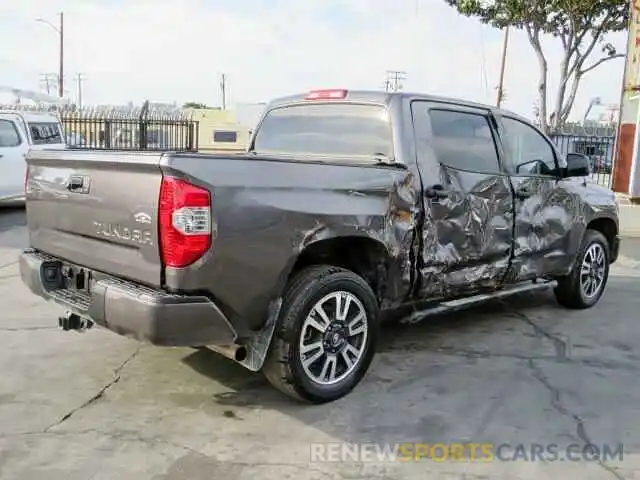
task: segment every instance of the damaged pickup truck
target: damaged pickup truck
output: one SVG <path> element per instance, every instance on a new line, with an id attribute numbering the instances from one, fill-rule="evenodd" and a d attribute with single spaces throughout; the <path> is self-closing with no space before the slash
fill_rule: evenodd
<path id="1" fill-rule="evenodd" d="M 578 154 L 561 155 L 549 139 L 523 117 L 487 106 L 451 99 L 404 93 L 325 90 L 279 99 L 268 105 L 244 155 L 90 151 L 33 151 L 28 157 L 26 196 L 30 248 L 20 254 L 21 279 L 35 294 L 63 305 L 67 312 L 58 322 L 65 330 L 82 330 L 96 324 L 116 333 L 158 345 L 208 347 L 255 371 L 262 370 L 271 383 L 296 399 L 314 403 L 330 402 L 347 394 L 360 382 L 373 359 L 382 312 L 416 311 L 412 318 L 526 290 L 553 288 L 559 304 L 576 310 L 591 307 L 600 299 L 619 249 L 617 204 L 613 192 L 588 182 L 589 160 Z"/>

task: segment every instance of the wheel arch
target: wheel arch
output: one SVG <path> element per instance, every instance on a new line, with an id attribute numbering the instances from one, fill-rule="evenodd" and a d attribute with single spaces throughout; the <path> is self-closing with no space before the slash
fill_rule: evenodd
<path id="1" fill-rule="evenodd" d="M 618 234 L 618 223 L 613 219 L 609 217 L 605 216 L 601 216 L 593 219 L 587 224 L 586 229 L 589 230 L 594 230 L 599 232 L 603 234 L 607 241 L 610 251 L 613 249 L 615 240 Z"/>
<path id="2" fill-rule="evenodd" d="M 366 234 L 350 232 L 309 242 L 298 254 L 292 257 L 280 276 L 279 291 L 282 292 L 290 278 L 304 268 L 315 265 L 329 265 L 347 269 L 361 276 L 371 287 L 380 303 L 387 289 L 386 278 L 392 256 L 387 246 L 381 241 Z"/>

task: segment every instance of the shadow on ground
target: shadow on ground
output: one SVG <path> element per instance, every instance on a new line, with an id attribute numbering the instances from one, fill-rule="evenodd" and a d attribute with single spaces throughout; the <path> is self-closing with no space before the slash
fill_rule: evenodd
<path id="1" fill-rule="evenodd" d="M 634 345 L 640 344 L 640 335 L 632 317 L 640 306 L 637 278 L 611 277 L 607 293 L 596 307 L 583 311 L 565 310 L 557 305 L 550 290 L 491 302 L 463 312 L 434 316 L 419 324 L 405 326 L 389 322 L 383 326 L 377 357 L 364 381 L 349 396 L 330 404 L 312 407 L 295 403 L 274 390 L 260 374 L 253 374 L 208 350 L 195 350 L 182 360 L 200 374 L 226 386 L 229 391 L 213 395 L 210 401 L 225 407 L 224 416 L 230 418 L 243 417 L 238 411 L 245 408 L 272 409 L 345 442 L 481 442 L 611 444 L 624 441 L 626 451 L 640 448 L 640 431 L 629 418 L 636 413 L 640 390 L 635 379 L 640 371 Z"/>
<path id="2" fill-rule="evenodd" d="M 26 231 L 26 218 L 24 208 L 14 208 L 0 207 L 0 248 L 24 248 L 27 236 Z"/>

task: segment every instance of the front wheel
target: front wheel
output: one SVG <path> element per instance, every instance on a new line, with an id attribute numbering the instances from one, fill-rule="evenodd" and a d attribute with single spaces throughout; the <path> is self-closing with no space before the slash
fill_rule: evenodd
<path id="1" fill-rule="evenodd" d="M 609 273 L 610 253 L 608 241 L 601 232 L 593 230 L 587 230 L 571 273 L 565 277 L 558 279 L 558 285 L 555 290 L 555 295 L 558 302 L 565 307 L 575 309 L 582 309 L 589 308 L 596 304 L 604 292 Z"/>
<path id="2" fill-rule="evenodd" d="M 277 388 L 296 399 L 312 403 L 326 403 L 345 396 L 359 383 L 368 369 L 374 355 L 378 332 L 378 305 L 372 289 L 360 276 L 346 269 L 329 266 L 314 266 L 299 272 L 289 284 L 283 300 L 282 308 L 263 371 L 268 380 Z"/>

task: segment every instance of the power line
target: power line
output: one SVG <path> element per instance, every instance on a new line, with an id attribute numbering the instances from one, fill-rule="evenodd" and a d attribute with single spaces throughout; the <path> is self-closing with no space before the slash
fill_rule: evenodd
<path id="1" fill-rule="evenodd" d="M 385 91 L 390 92 L 396 92 L 402 90 L 403 86 L 402 82 L 406 79 L 406 72 L 402 71 L 391 70 L 387 70 L 386 75 L 386 79 L 384 85 Z"/>

